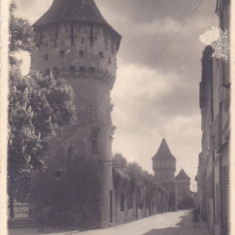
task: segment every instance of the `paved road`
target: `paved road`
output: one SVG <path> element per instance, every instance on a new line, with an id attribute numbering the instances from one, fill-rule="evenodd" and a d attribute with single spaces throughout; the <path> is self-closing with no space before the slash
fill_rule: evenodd
<path id="1" fill-rule="evenodd" d="M 157 215 L 153 216 L 140 220 L 114 227 L 100 230 L 92 230 L 83 232 L 75 231 L 57 231 L 50 228 L 47 228 L 45 233 L 40 233 L 36 231 L 38 230 L 34 228 L 28 229 L 13 229 L 9 231 L 9 235 L 36 235 L 40 234 L 69 235 L 73 234 L 74 235 L 209 235 L 209 234 L 204 223 L 201 223 L 199 227 L 195 228 L 192 222 L 192 217 L 190 211 L 179 211 L 175 212 L 171 212 Z"/>

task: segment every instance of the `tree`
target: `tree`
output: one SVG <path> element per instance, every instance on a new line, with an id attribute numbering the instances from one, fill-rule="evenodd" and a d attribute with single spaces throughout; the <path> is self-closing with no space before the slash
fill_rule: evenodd
<path id="1" fill-rule="evenodd" d="M 16 59 L 15 52 L 26 51 L 30 52 L 35 48 L 33 39 L 34 35 L 33 30 L 27 20 L 15 18 L 14 13 L 15 5 L 11 5 L 10 10 L 10 50 L 9 59 L 10 63 L 9 84 L 9 104 L 8 111 L 9 127 L 8 150 L 8 192 L 10 203 L 10 217 L 14 217 L 13 204 L 15 198 L 21 201 L 26 200 L 30 182 L 30 178 L 33 171 L 46 167 L 43 161 L 43 156 L 48 147 L 48 140 L 56 136 L 59 126 L 70 124 L 76 121 L 76 111 L 73 102 L 74 95 L 71 87 L 66 84 L 65 80 L 61 79 L 55 79 L 52 75 L 44 76 L 36 71 L 30 71 L 27 76 L 22 76 L 20 69 L 20 61 Z"/>

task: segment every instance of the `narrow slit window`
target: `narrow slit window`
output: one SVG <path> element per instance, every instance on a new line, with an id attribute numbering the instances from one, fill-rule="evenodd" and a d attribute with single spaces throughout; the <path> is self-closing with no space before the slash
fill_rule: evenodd
<path id="1" fill-rule="evenodd" d="M 55 175 L 57 180 L 60 180 L 62 177 L 62 171 L 60 170 L 56 170 Z"/>
<path id="2" fill-rule="evenodd" d="M 75 24 L 71 23 L 71 43 L 74 43 L 74 25 Z"/>
<path id="3" fill-rule="evenodd" d="M 59 71 L 57 67 L 54 67 L 54 74 L 55 78 L 57 78 L 59 74 Z"/>
<path id="4" fill-rule="evenodd" d="M 70 76 L 73 76 L 74 78 L 75 74 L 75 66 L 71 66 L 70 69 Z"/>
<path id="5" fill-rule="evenodd" d="M 95 67 L 93 66 L 91 66 L 90 69 L 91 72 L 95 72 Z"/>
<path id="6" fill-rule="evenodd" d="M 82 65 L 79 69 L 80 72 L 83 73 L 85 72 L 85 67 L 83 66 Z"/>
<path id="7" fill-rule="evenodd" d="M 44 60 L 48 60 L 49 57 L 48 54 L 45 54 L 44 56 Z"/>
<path id="8" fill-rule="evenodd" d="M 50 75 L 50 69 L 46 69 L 45 71 L 45 75 Z"/>
<path id="9" fill-rule="evenodd" d="M 90 43 L 93 44 L 93 25 L 90 25 Z"/>
<path id="10" fill-rule="evenodd" d="M 63 50 L 60 51 L 60 55 L 62 58 L 65 54 L 65 51 Z"/>
<path id="11" fill-rule="evenodd" d="M 100 50 L 99 55 L 102 59 L 104 56 L 103 52 L 101 51 Z"/>
<path id="12" fill-rule="evenodd" d="M 84 56 L 84 52 L 85 51 L 81 50 L 79 52 L 80 57 L 83 57 Z"/>
<path id="13" fill-rule="evenodd" d="M 82 35 L 81 40 L 81 44 L 84 44 L 84 37 Z"/>
<path id="14" fill-rule="evenodd" d="M 93 153 L 97 153 L 98 147 L 98 130 L 97 128 L 93 128 L 92 131 L 91 139 L 92 151 Z"/>

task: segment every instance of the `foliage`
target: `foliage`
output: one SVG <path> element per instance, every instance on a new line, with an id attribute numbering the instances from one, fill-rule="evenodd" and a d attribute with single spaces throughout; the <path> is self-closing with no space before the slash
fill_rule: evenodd
<path id="1" fill-rule="evenodd" d="M 61 79 L 54 79 L 51 75 L 45 76 L 36 71 L 30 71 L 27 76 L 22 76 L 19 66 L 20 62 L 15 57 L 15 52 L 26 51 L 32 51 L 34 47 L 33 40 L 33 30 L 28 22 L 25 20 L 14 17 L 14 12 L 15 6 L 11 4 L 10 33 L 10 54 L 9 91 L 9 103 L 8 112 L 9 128 L 8 151 L 8 172 L 9 180 L 8 184 L 10 197 L 18 197 L 21 201 L 25 197 L 28 191 L 31 173 L 33 171 L 44 167 L 43 156 L 48 147 L 48 140 L 56 135 L 59 126 L 62 126 L 76 121 L 76 114 L 73 102 L 74 95 L 71 87 L 67 85 L 65 81 Z"/>
<path id="2" fill-rule="evenodd" d="M 189 196 L 191 195 L 187 195 L 183 197 L 180 201 L 178 205 L 178 209 L 189 209 L 193 207 L 194 205 L 194 201 L 193 197 Z"/>

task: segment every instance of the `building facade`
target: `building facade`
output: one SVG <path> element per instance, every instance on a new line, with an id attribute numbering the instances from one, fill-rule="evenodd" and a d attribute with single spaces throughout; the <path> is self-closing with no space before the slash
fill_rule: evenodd
<path id="1" fill-rule="evenodd" d="M 202 151 L 199 156 L 199 164 L 197 180 L 198 182 L 198 196 L 202 214 L 202 219 L 207 220 L 208 226 L 214 235 L 224 235 L 229 234 L 229 156 L 230 134 L 230 76 L 229 59 L 219 58 L 217 55 L 213 56 L 214 51 L 211 46 L 207 46 L 203 52 L 202 65 L 202 79 L 200 85 L 200 105 L 202 116 Z M 230 0 L 217 0 L 216 12 L 219 18 L 220 27 L 222 31 L 229 30 L 230 26 L 229 20 L 230 16 Z"/>
<path id="2" fill-rule="evenodd" d="M 161 143 L 159 148 L 157 152 L 152 159 L 153 163 L 154 179 L 155 177 L 156 182 L 160 184 L 163 187 L 169 192 L 169 200 L 168 209 L 172 211 L 176 210 L 176 185 L 175 180 L 176 162 L 176 158 L 172 155 L 165 139 L 166 138 L 164 138 Z"/>
<path id="3" fill-rule="evenodd" d="M 74 224 L 85 223 L 84 220 L 97 227 L 106 227 L 110 225 L 114 203 L 112 196 L 113 188 L 111 159 L 111 145 L 113 128 L 111 118 L 112 105 L 110 99 L 110 94 L 116 78 L 116 55 L 119 48 L 121 37 L 104 19 L 93 0 L 54 0 L 49 10 L 33 25 L 35 30 L 35 39 L 37 48 L 32 53 L 32 59 L 31 68 L 49 76 L 53 74 L 56 79 L 64 78 L 73 88 L 78 116 L 78 121 L 73 125 L 61 130 L 57 139 L 50 142 L 50 147 L 44 159 L 48 167 L 45 173 L 38 173 L 33 177 L 30 208 L 32 212 L 41 209 L 36 207 L 46 208 L 51 218 L 57 223 L 56 219 L 71 217 Z M 42 190 L 43 195 L 36 193 L 39 186 Z M 52 186 L 42 185 L 45 180 Z M 86 171 L 81 170 L 86 167 Z"/>

